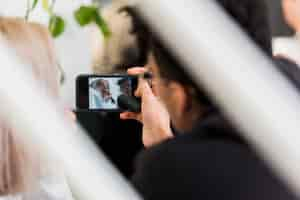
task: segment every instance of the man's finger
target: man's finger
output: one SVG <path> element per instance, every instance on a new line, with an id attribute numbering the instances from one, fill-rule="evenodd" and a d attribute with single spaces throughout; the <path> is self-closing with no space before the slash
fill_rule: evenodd
<path id="1" fill-rule="evenodd" d="M 140 96 L 143 98 L 155 97 L 154 96 L 153 92 L 149 84 L 146 80 L 143 79 L 143 81 L 142 79 L 140 85 L 139 89 L 141 92 Z"/>
<path id="2" fill-rule="evenodd" d="M 121 119 L 129 119 L 130 118 L 131 119 L 135 117 L 133 113 L 129 112 L 123 112 L 125 113 L 121 113 L 120 116 Z"/>
<path id="3" fill-rule="evenodd" d="M 148 83 L 145 79 L 141 78 L 139 78 L 139 81 L 137 90 L 135 92 L 135 96 L 138 97 L 142 97 L 144 92 L 145 86 L 146 85 L 148 85 L 149 89 L 150 87 Z"/>
<path id="4" fill-rule="evenodd" d="M 141 121 L 141 117 L 140 114 L 135 113 L 131 112 L 125 112 L 120 114 L 120 119 L 125 120 L 134 120 Z"/>
<path id="5" fill-rule="evenodd" d="M 134 67 L 129 69 L 128 68 L 127 73 L 130 75 L 138 75 L 146 73 L 148 70 L 146 68 L 142 67 Z"/>

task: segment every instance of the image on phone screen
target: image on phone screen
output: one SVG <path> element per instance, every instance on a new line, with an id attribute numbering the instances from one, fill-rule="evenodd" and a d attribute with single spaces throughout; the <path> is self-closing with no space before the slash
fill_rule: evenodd
<path id="1" fill-rule="evenodd" d="M 89 85 L 89 109 L 92 110 L 110 110 L 119 109 L 118 102 L 118 97 L 121 95 L 126 95 L 130 96 L 132 93 L 132 79 L 131 79 L 127 77 L 90 77 L 88 81 Z"/>

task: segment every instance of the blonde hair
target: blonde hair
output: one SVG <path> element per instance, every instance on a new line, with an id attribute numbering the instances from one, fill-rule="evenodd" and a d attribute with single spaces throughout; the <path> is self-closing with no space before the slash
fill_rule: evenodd
<path id="1" fill-rule="evenodd" d="M 27 69 L 32 71 L 34 76 L 47 88 L 52 95 L 57 97 L 59 94 L 59 72 L 56 57 L 54 51 L 54 47 L 51 35 L 45 27 L 39 24 L 35 23 L 30 23 L 20 18 L 16 18 L 0 17 L 0 33 L 8 43 L 8 45 L 14 49 L 17 55 L 21 60 L 23 62 L 30 65 L 33 68 Z"/>
<path id="2" fill-rule="evenodd" d="M 46 28 L 41 25 L 34 23 L 28 23 L 22 19 L 16 18 L 0 17 L 0 34 L 11 48 L 14 50 L 18 58 L 29 66 L 28 70 L 44 87 L 51 97 L 58 97 L 59 79 L 59 72 L 56 61 L 52 39 Z M 35 150 L 32 144 L 30 145 L 24 141 L 25 136 L 15 132 L 13 128 L 8 126 L 0 118 L 0 196 L 28 191 L 37 183 L 41 172 L 40 167 L 41 162 L 38 151 Z"/>

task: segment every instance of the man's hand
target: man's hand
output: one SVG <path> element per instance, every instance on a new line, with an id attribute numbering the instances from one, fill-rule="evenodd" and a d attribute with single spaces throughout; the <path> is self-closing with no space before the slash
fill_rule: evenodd
<path id="1" fill-rule="evenodd" d="M 283 11 L 286 23 L 295 31 L 298 32 L 300 32 L 300 0 L 282 0 Z"/>
<path id="2" fill-rule="evenodd" d="M 125 120 L 129 119 L 133 119 L 138 121 L 143 124 L 143 142 L 146 148 L 156 144 L 160 143 L 165 140 L 173 137 L 173 135 L 170 126 L 170 118 L 168 113 L 164 105 L 160 101 L 153 93 L 147 81 L 141 78 L 140 77 L 138 88 L 135 94 L 137 97 L 141 97 L 142 101 L 142 109 L 141 113 L 137 113 L 127 112 L 121 113 L 120 118 Z M 132 68 L 128 70 L 128 74 L 133 75 L 137 75 L 144 74 L 147 70 L 144 68 L 140 68 Z"/>

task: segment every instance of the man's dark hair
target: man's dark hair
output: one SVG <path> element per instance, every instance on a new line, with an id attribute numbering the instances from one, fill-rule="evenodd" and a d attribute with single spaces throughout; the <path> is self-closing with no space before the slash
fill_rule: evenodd
<path id="1" fill-rule="evenodd" d="M 216 0 L 221 7 L 225 9 L 223 10 L 230 15 L 234 21 L 238 23 L 245 32 L 263 51 L 269 55 L 272 55 L 271 32 L 268 15 L 268 9 L 265 0 Z"/>
<path id="2" fill-rule="evenodd" d="M 159 67 L 159 70 L 161 77 L 167 80 L 175 81 L 187 86 L 192 86 L 197 90 L 196 97 L 203 105 L 212 105 L 209 99 L 205 94 L 194 82 L 186 72 L 177 58 L 170 53 L 169 49 L 164 44 L 151 30 L 135 10 L 129 7 L 122 9 L 127 12 L 132 16 L 134 29 L 131 31 L 136 35 L 145 59 L 149 52 L 152 52 Z M 266 54 L 270 56 L 272 55 L 271 32 L 269 25 L 266 5 L 264 0 L 215 0 L 246 33 Z"/>

